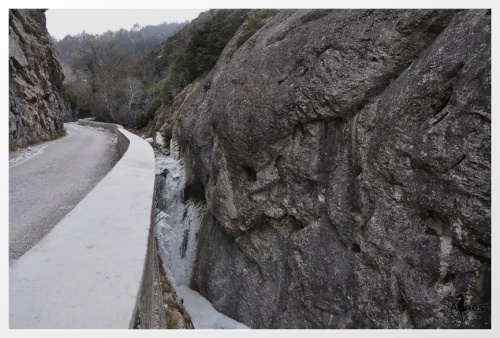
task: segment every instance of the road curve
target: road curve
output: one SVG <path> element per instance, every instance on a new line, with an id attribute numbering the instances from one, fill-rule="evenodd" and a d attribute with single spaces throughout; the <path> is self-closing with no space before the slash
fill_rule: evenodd
<path id="1" fill-rule="evenodd" d="M 111 133 L 71 123 L 64 124 L 68 135 L 60 139 L 43 143 L 10 155 L 9 164 L 9 262 L 16 260 L 32 247 L 42 238 L 93 189 L 96 184 L 108 173 L 119 158 L 116 148 L 116 137 Z"/>

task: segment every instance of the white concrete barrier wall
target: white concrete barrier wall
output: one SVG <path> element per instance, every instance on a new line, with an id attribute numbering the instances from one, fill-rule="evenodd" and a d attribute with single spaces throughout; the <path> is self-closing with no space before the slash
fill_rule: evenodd
<path id="1" fill-rule="evenodd" d="M 135 320 L 147 255 L 154 190 L 155 168 L 154 154 L 150 145 L 141 138 L 121 128 L 109 126 L 117 131 L 118 145 L 127 150 L 114 167 L 88 195 L 35 246 L 10 266 L 9 287 L 10 298 L 9 325 L 12 329 L 50 328 L 85 329 L 132 328 Z"/>

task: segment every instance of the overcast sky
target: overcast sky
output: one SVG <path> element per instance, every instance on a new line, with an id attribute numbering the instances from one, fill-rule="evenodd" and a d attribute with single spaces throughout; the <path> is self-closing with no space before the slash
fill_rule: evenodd
<path id="1" fill-rule="evenodd" d="M 76 35 L 80 33 L 84 30 L 88 33 L 95 34 L 100 34 L 109 30 L 116 31 L 122 28 L 130 30 L 134 24 L 145 25 L 156 25 L 164 22 L 181 22 L 194 19 L 202 12 L 208 9 L 50 9 L 45 12 L 47 20 L 47 27 L 50 35 L 62 40 L 67 35 Z"/>

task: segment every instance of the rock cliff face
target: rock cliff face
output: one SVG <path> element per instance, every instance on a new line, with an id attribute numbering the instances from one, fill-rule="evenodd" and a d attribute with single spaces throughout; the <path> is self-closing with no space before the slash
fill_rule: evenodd
<path id="1" fill-rule="evenodd" d="M 9 144 L 14 147 L 25 146 L 32 143 L 57 137 L 63 130 L 63 121 L 71 119 L 71 111 L 69 106 L 62 98 L 62 83 L 64 78 L 55 48 L 46 27 L 46 21 L 44 10 L 32 9 L 10 9 L 9 15 Z"/>
<path id="2" fill-rule="evenodd" d="M 212 302 L 218 310 L 254 328 L 490 328 L 490 192 L 491 35 L 489 10 L 286 10 L 281 12 L 238 49 L 234 37 L 207 78 L 191 87 L 178 106 L 173 134 L 180 140 L 189 177 L 185 195 L 206 200 L 209 210 L 200 231 L 197 264 L 191 285 Z M 459 293 L 470 308 L 457 311 Z"/>

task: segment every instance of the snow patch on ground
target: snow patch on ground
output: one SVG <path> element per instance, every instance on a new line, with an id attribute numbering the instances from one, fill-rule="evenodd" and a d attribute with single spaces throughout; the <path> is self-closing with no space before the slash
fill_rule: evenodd
<path id="1" fill-rule="evenodd" d="M 114 132 L 113 132 L 108 129 L 101 127 L 92 126 L 88 125 L 79 125 L 85 128 L 93 130 L 102 131 L 107 133 L 114 134 Z"/>
<path id="2" fill-rule="evenodd" d="M 155 219 L 156 227 L 156 235 L 159 254 L 162 259 L 165 272 L 172 283 L 178 296 L 184 299 L 184 303 L 193 320 L 194 327 L 198 329 L 226 329 L 243 328 L 248 329 L 248 327 L 226 316 L 215 310 L 208 300 L 186 286 L 191 278 L 196 257 L 197 238 L 196 237 L 201 225 L 203 217 L 207 211 L 206 205 L 189 199 L 185 202 L 183 193 L 186 183 L 186 177 L 184 163 L 179 154 L 179 145 L 175 140 L 171 140 L 169 156 L 156 154 L 156 173 L 161 190 L 157 192 L 158 206 Z"/>
<path id="3" fill-rule="evenodd" d="M 15 154 L 10 155 L 9 163 L 9 167 L 13 167 L 30 159 L 42 153 L 44 149 L 50 145 L 50 144 L 44 142 L 44 144 L 37 145 L 16 151 Z"/>
<path id="4" fill-rule="evenodd" d="M 50 141 L 46 141 L 18 150 L 14 152 L 9 155 L 9 167 L 11 168 L 30 159 L 43 153 L 44 150 L 55 142 L 56 142 L 62 138 L 58 138 L 58 139 Z M 66 135 L 63 137 L 70 137 L 70 132 L 66 129 Z"/>
<path id="5" fill-rule="evenodd" d="M 179 296 L 184 300 L 184 304 L 191 317 L 193 325 L 197 329 L 250 329 L 249 327 L 226 316 L 217 311 L 208 300 L 203 297 L 197 292 L 183 285 L 182 285 L 177 288 L 178 297 Z"/>

